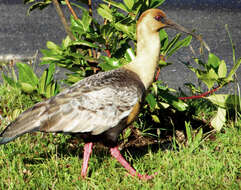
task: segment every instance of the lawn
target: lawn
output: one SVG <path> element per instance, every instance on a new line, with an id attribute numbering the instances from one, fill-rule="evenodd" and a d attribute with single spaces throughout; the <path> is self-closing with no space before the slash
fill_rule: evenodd
<path id="1" fill-rule="evenodd" d="M 172 143 L 162 143 L 139 148 L 131 147 L 123 149 L 122 153 L 129 162 L 141 173 L 146 173 L 151 174 L 156 172 L 158 173 L 154 179 L 149 181 L 141 181 L 134 177 L 130 177 L 122 166 L 110 156 L 108 150 L 97 145 L 94 149 L 89 164 L 88 178 L 84 180 L 80 177 L 82 159 L 83 143 L 80 143 L 74 138 L 60 134 L 55 135 L 38 133 L 30 134 L 25 135 L 8 144 L 1 146 L 0 151 L 0 189 L 203 189 L 241 189 L 241 165 L 240 161 L 241 151 L 241 133 L 240 126 L 225 126 L 221 133 L 213 134 L 201 141 L 198 147 L 193 150 L 192 146 L 181 146 L 178 150 L 172 147 Z"/>

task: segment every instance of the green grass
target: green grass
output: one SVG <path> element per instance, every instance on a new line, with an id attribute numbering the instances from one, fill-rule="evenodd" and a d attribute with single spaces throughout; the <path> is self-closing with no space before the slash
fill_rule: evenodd
<path id="1" fill-rule="evenodd" d="M 19 88 L 13 88 L 8 85 L 4 84 L 5 85 L 0 85 L 0 113 L 2 117 L 6 117 L 10 119 L 11 120 L 15 119 L 18 115 L 20 113 L 30 107 L 34 104 L 42 100 L 42 99 L 39 95 L 35 94 L 28 95 L 23 93 Z"/>
<path id="2" fill-rule="evenodd" d="M 59 134 L 55 135 L 51 134 L 35 133 L 25 135 L 6 145 L 0 146 L 0 189 L 81 189 L 118 189 L 122 190 L 131 189 L 198 189 L 241 189 L 241 166 L 240 162 L 241 154 L 241 119 L 235 126 L 230 121 L 221 133 L 214 134 L 210 137 L 202 140 L 195 149 L 191 145 L 187 146 L 182 146 L 178 149 L 172 148 L 171 142 L 168 147 L 166 144 L 152 145 L 140 148 L 135 147 L 124 149 L 122 153 L 138 172 L 151 174 L 158 172 L 157 176 L 152 180 L 145 182 L 129 176 L 124 168 L 114 159 L 110 155 L 108 150 L 96 146 L 90 159 L 88 175 L 87 179 L 83 180 L 80 175 L 81 171 L 83 148 L 83 143 L 76 142 L 72 137 Z M 40 100 L 39 97 L 30 96 L 22 93 L 15 89 L 0 87 L 1 103 L 1 109 L 5 108 L 6 117 L 14 118 L 12 115 L 16 109 L 22 111 L 36 102 Z M 2 131 L 7 122 L 3 122 L 0 131 Z M 199 111 L 202 113 L 206 109 L 205 107 Z"/>
<path id="3" fill-rule="evenodd" d="M 38 134 L 28 134 L 6 145 L 1 146 L 0 151 L 0 189 L 241 189 L 241 166 L 240 162 L 241 150 L 241 130 L 237 126 L 236 128 L 225 128 L 223 132 L 216 135 L 215 139 L 203 141 L 196 150 L 192 151 L 187 147 L 183 147 L 179 151 L 171 149 L 163 149 L 162 144 L 159 148 L 150 146 L 139 150 L 127 149 L 122 152 L 126 159 L 141 173 L 146 173 L 151 174 L 158 171 L 158 175 L 153 180 L 146 182 L 141 181 L 135 178 L 128 176 L 124 168 L 115 160 L 110 156 L 107 150 L 99 148 L 95 148 L 90 160 L 88 178 L 84 181 L 80 175 L 81 170 L 83 143 L 74 143 L 69 136 L 36 133 Z"/>

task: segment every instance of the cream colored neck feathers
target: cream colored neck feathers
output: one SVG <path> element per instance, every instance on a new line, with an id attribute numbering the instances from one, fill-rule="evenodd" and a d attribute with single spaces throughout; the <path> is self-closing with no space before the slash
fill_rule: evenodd
<path id="1" fill-rule="evenodd" d="M 130 63 L 124 66 L 124 68 L 128 69 L 138 74 L 138 75 L 142 81 L 145 86 L 146 89 L 150 86 L 153 81 L 157 65 L 159 60 L 160 46 L 159 30 L 156 30 L 155 25 L 155 23 L 151 23 L 151 19 L 153 19 L 153 17 L 144 17 L 139 23 L 138 21 L 137 30 L 137 53 L 136 58 Z"/>

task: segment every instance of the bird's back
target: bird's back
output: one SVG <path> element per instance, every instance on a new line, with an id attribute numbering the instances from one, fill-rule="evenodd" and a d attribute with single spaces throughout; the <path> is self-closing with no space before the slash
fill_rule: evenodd
<path id="1" fill-rule="evenodd" d="M 136 106 L 140 102 L 145 91 L 145 87 L 139 78 L 134 72 L 124 69 L 119 69 L 100 73 L 91 76 L 84 79 L 57 95 L 44 102 L 38 103 L 31 108 L 24 112 L 1 133 L 0 138 L 0 143 L 6 143 L 25 133 L 33 131 L 53 132 L 76 133 L 89 133 L 92 135 L 98 135 L 118 126 L 122 121 L 135 112 Z M 134 118 L 132 115 L 131 117 L 128 122 Z M 127 123 L 123 123 L 123 125 L 127 125 Z"/>

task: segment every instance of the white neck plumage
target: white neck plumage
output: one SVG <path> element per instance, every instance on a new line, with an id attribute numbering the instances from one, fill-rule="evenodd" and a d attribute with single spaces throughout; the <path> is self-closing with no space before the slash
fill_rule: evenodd
<path id="1" fill-rule="evenodd" d="M 153 30 L 149 28 L 144 24 L 146 23 L 140 23 L 137 28 L 137 54 L 135 59 L 130 63 L 124 66 L 124 68 L 128 69 L 138 74 L 146 89 L 150 86 L 153 81 L 155 73 L 156 68 L 159 60 L 160 48 L 160 41 L 159 32 L 157 31 L 153 32 Z"/>

